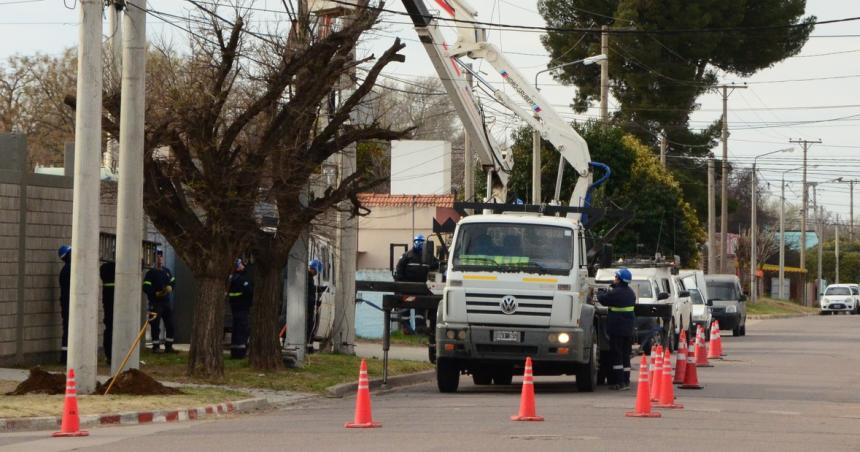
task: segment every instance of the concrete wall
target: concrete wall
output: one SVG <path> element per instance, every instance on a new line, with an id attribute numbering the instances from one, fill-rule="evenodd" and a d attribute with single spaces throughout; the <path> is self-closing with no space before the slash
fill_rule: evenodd
<path id="1" fill-rule="evenodd" d="M 399 243 L 411 246 L 414 235 L 421 234 L 429 237 L 432 231 L 433 219 L 437 210 L 435 206 L 423 206 L 383 207 L 370 207 L 371 214 L 359 218 L 358 254 L 357 269 L 389 269 L 390 244 Z M 395 256 L 395 264 L 403 250 L 398 250 Z"/>
<path id="2" fill-rule="evenodd" d="M 42 361 L 60 349 L 61 329 L 58 276 L 62 264 L 57 257 L 56 250 L 60 245 L 71 241 L 72 181 L 70 177 L 33 174 L 26 169 L 26 145 L 23 137 L 14 135 L 0 135 L 0 155 L 22 164 L 17 169 L 0 169 L 0 363 L 29 363 Z M 115 184 L 103 182 L 100 214 L 101 232 L 113 233 L 115 226 Z"/>

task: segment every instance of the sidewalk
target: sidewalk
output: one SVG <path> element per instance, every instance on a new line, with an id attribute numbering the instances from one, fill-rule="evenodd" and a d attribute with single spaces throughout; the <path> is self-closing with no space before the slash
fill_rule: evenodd
<path id="1" fill-rule="evenodd" d="M 389 359 L 429 362 L 428 350 L 427 346 L 413 346 L 395 345 L 391 344 L 389 352 Z M 383 359 L 382 342 L 357 342 L 355 344 L 355 351 L 356 355 L 365 358 Z"/>

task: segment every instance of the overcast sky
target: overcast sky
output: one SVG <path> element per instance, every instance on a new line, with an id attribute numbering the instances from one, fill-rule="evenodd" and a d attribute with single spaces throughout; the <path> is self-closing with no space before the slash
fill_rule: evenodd
<path id="1" fill-rule="evenodd" d="M 726 75 L 724 82 L 748 82 L 749 89 L 734 91 L 729 100 L 731 138 L 729 144 L 729 159 L 748 167 L 753 156 L 787 147 L 789 138 L 821 139 L 825 143 L 811 146 L 809 161 L 819 167 L 809 169 L 809 181 L 825 181 L 840 176 L 855 178 L 860 171 L 860 145 L 856 132 L 860 119 L 860 21 L 818 26 L 800 55 L 786 60 L 747 79 Z M 79 2 L 72 0 L 0 0 L 0 60 L 16 53 L 29 54 L 38 52 L 56 54 L 76 44 Z M 404 78 L 436 75 L 405 16 L 385 13 L 381 30 L 360 47 L 366 51 L 381 51 L 397 35 L 406 42 L 407 63 L 390 65 L 389 75 Z M 488 39 L 501 48 L 528 80 L 532 80 L 536 71 L 546 68 L 548 58 L 536 32 L 490 31 Z M 537 12 L 535 0 L 471 0 L 481 20 L 499 23 L 543 26 L 544 22 Z M 795 145 L 795 152 L 770 156 L 759 160 L 762 176 L 771 183 L 771 191 L 778 197 L 781 172 L 800 165 L 802 153 Z M 807 12 L 822 20 L 860 16 L 860 1 L 807 0 Z M 844 218 L 848 216 L 848 184 L 830 184 L 819 187 L 819 202 Z M 549 74 L 541 76 L 542 92 L 568 118 L 576 118 L 565 106 L 573 96 L 576 88 L 557 85 Z M 722 107 L 719 94 L 708 94 L 700 98 L 701 109 L 692 116 L 691 127 L 701 127 L 720 117 Z M 163 37 L 181 42 L 184 32 L 151 16 L 147 24 L 149 38 Z M 183 0 L 150 0 L 149 7 L 153 10 L 182 15 L 193 6 Z M 498 136 L 506 136 L 519 123 L 512 116 L 498 118 L 493 131 Z M 281 0 L 259 0 L 256 7 L 282 10 Z M 792 183 L 787 194 L 788 202 L 798 202 L 800 183 Z M 255 19 L 269 23 L 281 15 L 258 12 Z M 486 62 L 481 67 L 491 80 L 504 86 Z M 404 11 L 399 1 L 389 0 L 386 8 Z M 787 173 L 786 180 L 799 181 L 800 171 Z M 844 117 L 850 118 L 818 123 L 806 123 Z M 599 114 L 596 105 L 587 116 Z M 718 147 L 713 150 L 719 157 L 722 150 Z M 105 19 L 105 36 L 110 33 Z"/>

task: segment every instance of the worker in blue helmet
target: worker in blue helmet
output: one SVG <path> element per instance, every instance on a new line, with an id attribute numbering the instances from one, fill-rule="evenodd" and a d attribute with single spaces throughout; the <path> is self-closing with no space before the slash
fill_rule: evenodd
<path id="1" fill-rule="evenodd" d="M 314 349 L 313 346 L 320 303 L 321 290 L 321 286 L 318 282 L 324 270 L 324 264 L 318 259 L 314 258 L 309 261 L 308 268 L 307 291 L 306 322 L 306 327 L 307 349 L 308 353 L 313 353 Z"/>
<path id="2" fill-rule="evenodd" d="M 244 359 L 247 353 L 248 342 L 250 335 L 250 311 L 253 299 L 253 285 L 246 273 L 245 261 L 241 258 L 234 261 L 234 270 L 229 280 L 228 298 L 232 317 L 230 359 Z"/>
<path id="3" fill-rule="evenodd" d="M 628 286 L 632 280 L 632 274 L 628 268 L 620 268 L 616 270 L 610 290 L 599 292 L 597 297 L 600 304 L 608 307 L 607 332 L 609 336 L 612 371 L 610 378 L 610 389 L 619 390 L 630 390 L 630 358 L 634 333 L 635 316 L 634 309 L 637 294 Z"/>
<path id="4" fill-rule="evenodd" d="M 60 362 L 65 365 L 67 357 L 69 318 L 70 294 L 71 254 L 72 248 L 68 245 L 64 244 L 58 248 L 58 258 L 64 263 L 59 273 L 60 301 L 61 307 L 62 329 L 61 349 Z"/>
<path id="5" fill-rule="evenodd" d="M 423 234 L 414 235 L 413 242 L 413 247 L 401 256 L 396 266 L 394 275 L 395 281 L 418 282 L 427 282 L 429 271 L 434 271 L 438 269 L 439 263 L 435 256 L 428 255 L 429 262 L 425 262 L 423 258 L 424 250 L 426 239 Z M 405 334 L 415 334 L 415 329 L 412 324 L 412 309 L 402 309 L 399 313 L 401 328 Z M 425 317 L 429 316 L 430 312 Z"/>

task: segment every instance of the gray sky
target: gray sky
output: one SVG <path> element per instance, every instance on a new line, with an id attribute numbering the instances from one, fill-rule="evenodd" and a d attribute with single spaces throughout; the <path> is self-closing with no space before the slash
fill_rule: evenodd
<path id="1" fill-rule="evenodd" d="M 860 118 L 860 21 L 818 26 L 807 44 L 800 55 L 786 60 L 747 79 L 727 75 L 722 82 L 749 82 L 749 89 L 734 91 L 729 101 L 731 135 L 728 158 L 748 167 L 753 156 L 786 147 L 790 138 L 822 139 L 825 143 L 811 147 L 809 154 L 810 163 L 820 165 L 809 170 L 810 181 L 824 181 L 840 176 L 855 178 L 860 169 L 860 144 L 855 134 Z M 78 3 L 74 0 L 0 0 L 0 60 L 16 53 L 29 54 L 37 52 L 56 54 L 77 42 Z M 362 50 L 380 52 L 397 35 L 406 41 L 407 63 L 391 65 L 387 73 L 399 78 L 436 75 L 405 16 L 386 14 L 381 29 L 361 46 Z M 529 81 L 537 71 L 545 68 L 548 58 L 536 32 L 490 31 L 489 39 L 501 48 Z M 539 26 L 544 25 L 533 0 L 471 0 L 482 21 Z M 780 172 L 799 165 L 802 154 L 797 146 L 794 153 L 777 154 L 759 160 L 762 176 L 771 183 L 771 191 L 778 197 Z M 825 0 L 807 0 L 807 14 L 814 14 L 821 20 L 860 16 L 860 2 Z M 848 184 L 830 184 L 819 187 L 819 203 L 844 218 L 848 216 Z M 557 85 L 547 73 L 541 76 L 542 92 L 567 118 L 582 118 L 564 107 L 573 96 L 575 88 Z M 701 109 L 691 117 L 691 127 L 701 127 L 720 117 L 721 101 L 717 93 L 700 97 Z M 183 34 L 172 26 L 151 17 L 147 24 L 149 39 L 164 38 L 182 42 Z M 181 15 L 193 6 L 182 0 L 149 0 L 150 9 Z M 497 115 L 494 134 L 505 139 L 519 122 L 512 116 Z M 281 0 L 258 0 L 256 7 L 282 10 Z M 799 202 L 800 185 L 794 182 L 787 193 L 788 202 Z M 254 19 L 270 24 L 280 15 L 257 12 Z M 504 86 L 485 61 L 481 67 L 498 86 Z M 399 1 L 388 0 L 388 8 L 404 11 Z M 819 123 L 801 123 L 851 116 L 859 117 Z M 799 181 L 800 171 L 786 175 L 788 181 Z M 824 37 L 824 35 L 852 35 L 859 37 Z M 599 114 L 595 106 L 587 116 Z M 807 81 L 786 81 L 798 79 L 820 79 Z M 110 33 L 105 19 L 105 36 Z M 722 150 L 718 147 L 713 150 L 719 156 Z M 433 0 L 424 0 L 432 7 Z"/>

